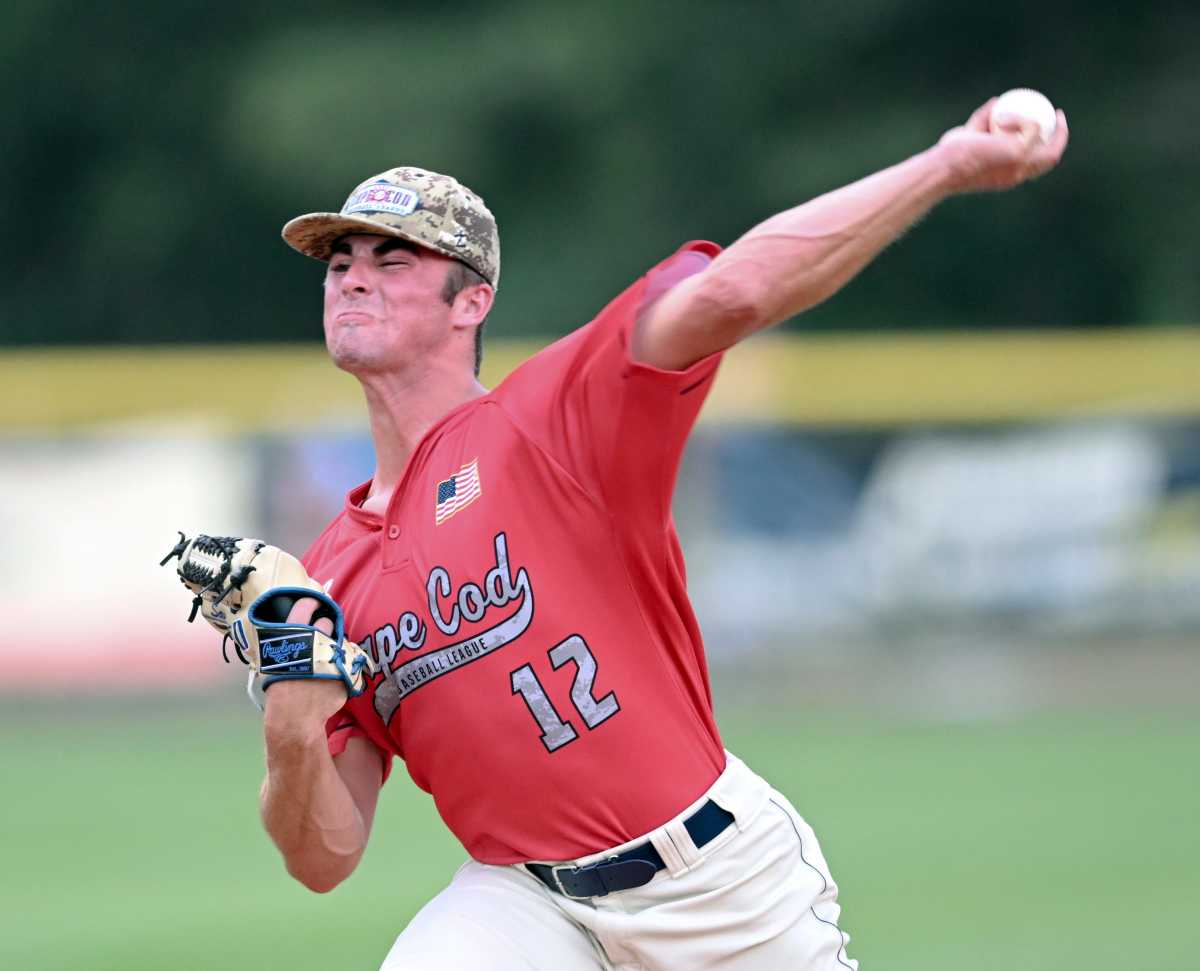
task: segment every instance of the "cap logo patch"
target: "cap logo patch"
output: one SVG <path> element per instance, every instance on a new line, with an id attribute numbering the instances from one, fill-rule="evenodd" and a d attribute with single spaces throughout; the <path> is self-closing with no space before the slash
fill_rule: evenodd
<path id="1" fill-rule="evenodd" d="M 420 196 L 415 190 L 381 181 L 362 186 L 352 194 L 341 211 L 342 216 L 360 212 L 385 212 L 402 216 L 411 215 L 420 205 Z"/>

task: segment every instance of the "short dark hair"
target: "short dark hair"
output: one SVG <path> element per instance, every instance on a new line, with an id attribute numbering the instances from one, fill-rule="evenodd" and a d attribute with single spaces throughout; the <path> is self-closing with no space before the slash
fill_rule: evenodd
<path id="1" fill-rule="evenodd" d="M 453 303 L 458 294 L 469 287 L 487 283 L 486 279 L 476 271 L 461 261 L 455 260 L 451 264 L 445 280 L 441 294 L 442 298 L 448 305 Z M 479 374 L 482 358 L 482 338 L 485 321 L 481 321 L 476 329 L 474 343 L 474 371 L 477 378 Z"/>

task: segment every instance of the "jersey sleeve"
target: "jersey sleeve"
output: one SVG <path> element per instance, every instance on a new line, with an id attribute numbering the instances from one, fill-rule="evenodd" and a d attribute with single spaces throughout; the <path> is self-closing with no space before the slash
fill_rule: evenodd
<path id="1" fill-rule="evenodd" d="M 343 708 L 328 719 L 325 726 L 328 748 L 331 756 L 335 757 L 344 752 L 350 739 L 354 737 L 362 737 L 372 744 L 380 754 L 382 765 L 381 785 L 386 782 L 390 775 L 393 763 L 393 753 L 380 747 L 356 719 L 351 708 L 352 703 L 348 702 Z"/>
<path id="2" fill-rule="evenodd" d="M 700 241 L 687 244 L 620 294 L 589 323 L 528 360 L 497 389 L 497 398 L 514 423 L 614 514 L 665 522 L 670 513 L 670 501 L 683 449 L 718 368 L 722 353 L 713 354 L 680 371 L 664 370 L 633 360 L 630 351 L 633 328 L 640 314 L 679 281 L 706 268 L 721 249 L 713 243 Z"/>

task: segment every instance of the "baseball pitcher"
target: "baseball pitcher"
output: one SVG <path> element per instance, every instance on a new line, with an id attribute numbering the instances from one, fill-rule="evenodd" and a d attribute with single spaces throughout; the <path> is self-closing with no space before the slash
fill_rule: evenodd
<path id="1" fill-rule="evenodd" d="M 687 595 L 684 564 L 671 515 L 672 494 L 685 442 L 728 347 L 829 297 L 934 205 L 955 194 L 1015 186 L 1056 166 L 1069 137 L 1062 112 L 1048 144 L 1024 133 L 989 132 L 991 102 L 915 157 L 764 221 L 727 247 L 688 242 L 619 294 L 588 323 L 534 356 L 491 391 L 478 382 L 480 335 L 501 280 L 497 223 L 481 198 L 451 177 L 404 165 L 372 177 L 354 189 L 339 212 L 301 215 L 282 230 L 291 247 L 325 263 L 324 334 L 332 362 L 362 382 L 377 460 L 374 477 L 348 492 L 343 509 L 299 561 L 257 540 L 183 537 L 173 553 L 198 606 L 251 667 L 251 695 L 264 707 L 267 773 L 261 791 L 261 815 L 292 876 L 317 892 L 329 891 L 352 873 L 367 846 L 379 793 L 398 758 L 471 857 L 395 939 L 383 969 L 726 971 L 857 968 L 839 924 L 837 889 L 814 833 L 787 798 L 724 748 L 714 717 L 701 633 Z"/>

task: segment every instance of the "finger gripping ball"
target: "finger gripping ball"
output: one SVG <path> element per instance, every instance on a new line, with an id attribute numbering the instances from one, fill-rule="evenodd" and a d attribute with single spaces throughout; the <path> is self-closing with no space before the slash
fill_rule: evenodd
<path id="1" fill-rule="evenodd" d="M 1032 123 L 1036 125 L 1041 142 L 1049 142 L 1057 126 L 1057 120 L 1055 108 L 1048 98 L 1038 91 L 1028 88 L 1016 88 L 1003 93 L 993 105 L 990 116 L 990 130 L 994 133 L 1019 133 L 1022 128 Z"/>

